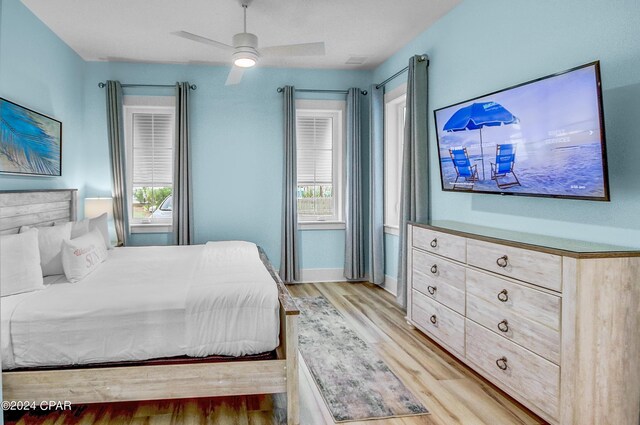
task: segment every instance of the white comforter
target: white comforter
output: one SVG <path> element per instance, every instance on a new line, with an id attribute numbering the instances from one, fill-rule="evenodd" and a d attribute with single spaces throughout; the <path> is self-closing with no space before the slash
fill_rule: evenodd
<path id="1" fill-rule="evenodd" d="M 215 354 L 237 356 L 273 350 L 278 344 L 279 319 L 277 286 L 261 261 L 256 245 L 246 242 L 211 242 L 205 245 L 173 247 L 131 247 L 114 249 L 105 263 L 81 282 L 72 285 L 64 280 L 48 285 L 45 290 L 2 298 L 2 369 L 150 359 L 182 355 L 203 356 Z"/>

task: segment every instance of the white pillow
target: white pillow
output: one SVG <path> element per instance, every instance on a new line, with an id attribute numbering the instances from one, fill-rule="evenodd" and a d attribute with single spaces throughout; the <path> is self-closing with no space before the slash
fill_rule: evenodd
<path id="1" fill-rule="evenodd" d="M 107 250 L 101 233 L 97 228 L 84 235 L 72 240 L 63 242 L 62 251 L 62 261 L 65 275 L 70 282 L 74 283 L 80 281 L 90 273 L 100 266 L 100 264 L 106 260 L 107 256 Z"/>
<path id="2" fill-rule="evenodd" d="M 38 227 L 38 235 L 41 267 L 43 276 L 62 274 L 64 273 L 60 254 L 61 252 L 62 242 L 70 240 L 72 224 L 71 222 L 67 222 L 60 225 L 49 227 Z M 20 234 L 30 229 L 30 227 L 24 226 L 20 228 Z"/>
<path id="3" fill-rule="evenodd" d="M 44 289 L 42 271 L 40 263 L 40 254 L 38 244 L 38 229 L 31 229 L 22 233 L 2 236 L 0 236 L 0 296 L 5 296 Z"/>
<path id="4" fill-rule="evenodd" d="M 84 219 L 84 220 L 72 222 L 71 237 L 71 239 L 74 239 L 88 233 L 89 231 L 89 219 Z"/>
<path id="5" fill-rule="evenodd" d="M 95 218 L 89 219 L 89 231 L 96 229 L 98 229 L 103 237 L 105 245 L 107 249 L 111 249 L 114 247 L 111 245 L 110 238 L 108 228 L 108 217 L 107 213 L 103 213 L 103 214 Z"/>

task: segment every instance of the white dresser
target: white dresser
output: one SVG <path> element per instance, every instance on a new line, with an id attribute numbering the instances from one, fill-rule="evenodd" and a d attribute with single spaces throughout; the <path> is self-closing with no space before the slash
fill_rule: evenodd
<path id="1" fill-rule="evenodd" d="M 640 416 L 640 252 L 636 250 L 507 231 L 453 222 L 408 225 L 408 321 L 473 369 L 551 424 L 575 425 L 638 425 Z"/>

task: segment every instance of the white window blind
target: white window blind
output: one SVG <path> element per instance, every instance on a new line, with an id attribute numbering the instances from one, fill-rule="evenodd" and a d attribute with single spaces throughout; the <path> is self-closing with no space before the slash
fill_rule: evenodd
<path id="1" fill-rule="evenodd" d="M 132 182 L 134 187 L 168 187 L 172 186 L 173 176 L 173 115 L 165 113 L 132 113 L 133 137 L 133 171 Z"/>
<path id="2" fill-rule="evenodd" d="M 333 133 L 333 119 L 330 117 L 322 117 L 304 116 L 297 118 L 297 177 L 299 185 L 332 185 L 333 170 L 333 143 L 332 139 Z"/>

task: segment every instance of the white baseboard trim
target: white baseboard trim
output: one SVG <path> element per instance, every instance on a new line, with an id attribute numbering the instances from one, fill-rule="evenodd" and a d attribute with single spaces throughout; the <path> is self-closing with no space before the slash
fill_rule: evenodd
<path id="1" fill-rule="evenodd" d="M 327 282 L 343 282 L 347 280 L 344 276 L 344 269 L 341 268 L 337 269 L 302 269 L 299 283 Z"/>
<path id="2" fill-rule="evenodd" d="M 395 296 L 397 296 L 397 280 L 387 275 L 385 275 L 385 283 L 383 287 L 385 290 Z"/>

